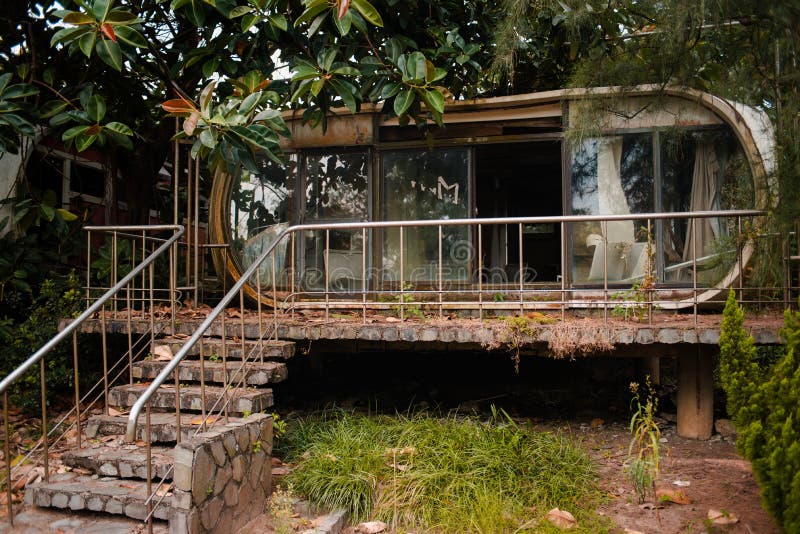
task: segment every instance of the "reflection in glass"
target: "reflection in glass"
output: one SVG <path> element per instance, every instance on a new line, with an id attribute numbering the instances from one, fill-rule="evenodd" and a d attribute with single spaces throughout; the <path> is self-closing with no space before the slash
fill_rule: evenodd
<path id="1" fill-rule="evenodd" d="M 447 149 L 386 152 L 383 156 L 383 210 L 386 220 L 401 220 L 452 219 L 469 217 L 470 196 L 469 183 L 469 148 L 449 148 Z M 383 281 L 429 282 L 438 280 L 439 256 L 438 227 L 404 228 L 403 273 L 400 273 L 400 238 L 399 229 L 388 229 L 383 232 Z M 442 280 L 462 281 L 468 279 L 472 252 L 469 229 L 465 227 L 443 227 L 442 240 Z"/>
<path id="2" fill-rule="evenodd" d="M 754 206 L 752 178 L 744 155 L 730 132 L 720 131 L 682 131 L 663 136 L 661 143 L 663 211 L 712 211 L 728 209 L 745 209 Z M 697 279 L 701 285 L 714 285 L 735 261 L 735 244 L 730 236 L 736 236 L 735 219 L 708 218 L 693 220 L 670 219 L 663 222 L 662 255 L 666 281 L 692 281 L 693 255 L 697 255 Z"/>
<path id="3" fill-rule="evenodd" d="M 651 212 L 654 207 L 653 192 L 654 188 L 652 138 L 650 134 L 628 134 L 586 140 L 573 150 L 571 172 L 571 213 L 578 215 L 622 215 Z M 598 222 L 572 224 L 573 262 L 572 274 L 574 282 L 602 282 L 606 279 L 613 282 L 633 280 L 642 276 L 647 264 L 647 221 L 610 221 L 605 228 Z M 608 243 L 608 251 L 604 251 L 604 242 Z"/>
<path id="4" fill-rule="evenodd" d="M 369 157 L 366 151 L 307 154 L 304 158 L 305 197 L 303 222 L 349 222 L 369 220 Z M 324 231 L 312 231 L 304 232 L 301 240 L 303 265 L 302 272 L 302 286 L 307 289 L 324 289 L 326 264 L 328 269 L 329 290 L 361 290 L 364 277 L 363 261 L 365 257 L 361 230 L 340 230 L 330 232 L 328 239 L 328 251 L 326 256 L 326 235 Z"/>
<path id="5" fill-rule="evenodd" d="M 291 169 L 294 164 L 294 158 L 290 157 L 286 167 L 277 164 L 268 159 L 258 160 L 259 173 L 252 173 L 243 169 L 232 185 L 230 218 L 231 244 L 233 251 L 241 257 L 244 270 L 250 266 L 275 240 L 280 233 L 289 225 L 290 215 L 294 209 L 294 187 Z M 286 239 L 275 248 L 277 277 L 280 282 L 285 283 L 284 268 L 286 264 Z M 272 261 L 268 259 L 261 264 L 260 271 L 262 286 L 271 284 L 272 268 Z"/>

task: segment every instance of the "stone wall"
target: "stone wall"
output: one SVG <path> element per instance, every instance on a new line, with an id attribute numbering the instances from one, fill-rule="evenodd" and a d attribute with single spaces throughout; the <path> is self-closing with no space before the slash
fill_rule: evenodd
<path id="1" fill-rule="evenodd" d="M 175 449 L 173 481 L 174 485 L 173 508 L 170 520 L 170 532 L 175 534 L 216 533 L 229 533 L 237 531 L 253 518 L 264 512 L 266 502 L 271 490 L 272 419 L 271 415 L 253 414 L 242 421 L 221 425 L 178 444 Z"/>

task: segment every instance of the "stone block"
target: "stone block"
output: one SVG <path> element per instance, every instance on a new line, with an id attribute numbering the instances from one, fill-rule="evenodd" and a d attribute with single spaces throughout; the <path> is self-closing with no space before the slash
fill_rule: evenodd
<path id="1" fill-rule="evenodd" d="M 69 501 L 69 497 L 64 493 L 57 493 L 52 496 L 50 506 L 57 508 L 66 508 Z"/>
<path id="2" fill-rule="evenodd" d="M 87 508 L 92 511 L 102 511 L 104 508 L 104 504 L 103 500 L 99 497 L 90 497 L 87 503 Z"/>
<path id="3" fill-rule="evenodd" d="M 122 514 L 124 509 L 123 505 L 120 501 L 113 499 L 109 499 L 105 504 L 105 511 L 112 514 Z"/>
<path id="4" fill-rule="evenodd" d="M 405 327 L 400 329 L 400 338 L 404 341 L 413 342 L 418 340 L 418 334 L 415 328 L 409 327 Z"/>
<path id="5" fill-rule="evenodd" d="M 223 491 L 223 495 L 224 501 L 226 506 L 231 507 L 236 506 L 239 501 L 239 486 L 236 482 L 231 480 L 225 487 Z"/>
<path id="6" fill-rule="evenodd" d="M 69 503 L 69 508 L 72 510 L 83 510 L 86 505 L 86 501 L 81 495 L 77 494 L 73 494 L 70 498 Z"/>
<path id="7" fill-rule="evenodd" d="M 231 463 L 232 467 L 232 476 L 233 480 L 239 482 L 243 479 L 245 471 L 245 463 L 243 457 L 240 455 L 234 457 Z"/>
<path id="8" fill-rule="evenodd" d="M 654 334 L 652 329 L 648 328 L 642 328 L 637 331 L 636 338 L 636 343 L 645 344 L 652 344 L 654 341 Z"/>
<path id="9" fill-rule="evenodd" d="M 211 453 L 217 466 L 221 466 L 225 464 L 227 460 L 226 452 L 223 445 L 221 441 L 217 440 L 211 443 Z"/>
<path id="10" fill-rule="evenodd" d="M 235 432 L 238 446 L 240 453 L 244 453 L 250 451 L 250 436 L 248 428 L 244 425 L 243 427 L 237 428 Z"/>
<path id="11" fill-rule="evenodd" d="M 210 454 L 207 454 L 205 450 L 201 448 L 196 451 L 192 471 L 192 482 L 191 489 L 194 501 L 198 505 L 204 502 L 210 495 L 213 490 L 213 483 L 216 470 L 216 465 Z"/>
<path id="12" fill-rule="evenodd" d="M 173 490 L 172 506 L 177 510 L 190 510 L 192 507 L 192 496 L 190 492 L 174 489 Z"/>
<path id="13" fill-rule="evenodd" d="M 227 433 L 223 439 L 223 445 L 229 457 L 232 458 L 238 453 L 236 437 L 231 433 Z"/>
<path id="14" fill-rule="evenodd" d="M 192 491 L 192 469 L 194 457 L 193 451 L 182 446 L 184 444 L 178 444 L 174 450 L 174 458 L 173 483 L 178 490 L 188 491 Z"/>
<path id="15" fill-rule="evenodd" d="M 213 491 L 214 495 L 219 495 L 230 480 L 232 480 L 232 469 L 230 464 L 226 463 L 223 467 L 217 469 L 215 474 L 214 485 Z"/>
<path id="16" fill-rule="evenodd" d="M 132 518 L 142 520 L 146 518 L 148 513 L 147 506 L 140 502 L 130 502 L 125 507 L 125 515 Z"/>

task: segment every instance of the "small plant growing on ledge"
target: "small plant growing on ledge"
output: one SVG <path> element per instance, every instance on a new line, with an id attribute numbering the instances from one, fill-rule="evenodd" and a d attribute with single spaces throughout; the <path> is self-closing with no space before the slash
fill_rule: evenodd
<path id="1" fill-rule="evenodd" d="M 654 498 L 656 494 L 655 486 L 659 471 L 660 450 L 659 446 L 661 434 L 655 419 L 658 403 L 648 376 L 642 389 L 637 382 L 631 383 L 630 389 L 633 394 L 631 405 L 633 413 L 629 428 L 632 435 L 628 453 L 629 460 L 626 468 L 633 484 L 634 490 L 638 497 L 639 503 L 643 503 L 649 491 Z"/>
<path id="2" fill-rule="evenodd" d="M 294 514 L 293 506 L 297 498 L 292 484 L 291 483 L 285 487 L 277 487 L 269 499 L 268 512 L 271 519 L 273 529 L 276 534 L 290 534 L 294 532 L 291 520 Z"/>

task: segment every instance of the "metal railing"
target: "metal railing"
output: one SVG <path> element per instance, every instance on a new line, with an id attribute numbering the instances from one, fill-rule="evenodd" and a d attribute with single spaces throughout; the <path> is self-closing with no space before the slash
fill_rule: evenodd
<path id="1" fill-rule="evenodd" d="M 225 310 L 238 294 L 243 311 L 245 284 L 255 285 L 257 295 L 270 295 L 273 303 L 284 302 L 273 314 L 274 325 L 270 332 L 277 335 L 278 315 L 308 304 L 300 302 L 297 297 L 301 295 L 315 297 L 325 305 L 326 317 L 333 307 L 349 304 L 343 301 L 332 301 L 341 294 L 330 290 L 330 232 L 357 229 L 361 234 L 361 289 L 348 292 L 361 298 L 348 303 L 362 306 L 365 319 L 367 308 L 372 306 L 397 307 L 402 318 L 406 309 L 416 305 L 432 306 L 442 312 L 446 305 L 453 305 L 453 301 L 445 302 L 445 293 L 443 255 L 443 228 L 460 226 L 477 228 L 478 272 L 482 271 L 482 227 L 492 225 L 516 225 L 518 229 L 520 259 L 524 254 L 523 225 L 548 223 L 561 225 L 561 272 L 566 272 L 567 244 L 567 231 L 570 224 L 592 222 L 601 224 L 602 235 L 606 237 L 608 223 L 616 221 L 643 221 L 650 230 L 656 221 L 668 219 L 690 219 L 727 218 L 736 220 L 740 235 L 743 228 L 743 219 L 764 216 L 765 212 L 757 210 L 732 210 L 601 216 L 569 216 L 369 222 L 297 225 L 286 228 L 255 259 L 138 399 L 129 413 L 126 435 L 128 442 L 135 439 L 138 420 L 153 394 L 162 386 L 196 344 L 205 337 L 217 319 L 221 318 L 224 327 Z M 436 265 L 437 279 L 433 288 L 425 290 L 407 290 L 404 283 L 404 229 L 431 227 L 438 229 L 438 260 Z M 367 230 L 386 230 L 397 229 L 399 233 L 399 278 L 396 282 L 397 289 L 376 291 L 368 286 L 367 252 L 368 248 Z M 320 230 L 325 233 L 324 289 L 319 291 L 304 291 L 296 289 L 295 241 L 298 234 Z M 563 276 L 557 289 L 526 288 L 524 262 L 519 261 L 517 291 L 519 300 L 514 304 L 523 310 L 530 301 L 524 296 L 541 291 L 554 292 L 561 296 L 551 302 L 564 312 L 571 303 L 566 294 L 578 291 L 592 291 L 596 293 L 598 289 L 584 290 L 568 286 Z M 277 282 L 276 247 L 287 237 L 290 262 L 288 273 L 289 292 L 281 295 Z M 686 304 L 693 306 L 696 314 L 698 303 L 698 292 L 709 290 L 699 286 L 697 276 L 698 265 L 704 258 L 698 255 L 695 235 L 692 257 L 686 264 L 692 269 L 691 298 Z M 603 262 L 602 305 L 607 316 L 611 286 L 608 274 L 608 249 L 604 245 Z M 752 252 L 744 241 L 737 249 L 736 274 L 725 278 L 730 285 L 738 277 Z M 485 306 L 483 282 L 479 276 L 476 288 L 465 288 L 460 291 L 474 294 L 478 299 L 460 302 L 482 310 Z M 270 279 L 265 288 L 261 280 L 262 264 L 269 258 L 271 262 Z M 373 295 L 387 292 L 397 294 L 397 300 L 390 302 L 367 299 Z M 423 294 L 435 296 L 433 300 L 407 300 L 406 294 Z M 657 301 L 650 296 L 644 304 L 652 306 L 669 304 L 668 300 Z M 260 297 L 258 303 L 259 332 L 263 334 Z M 696 233 L 696 225 L 692 225 L 692 232 Z"/>
<path id="2" fill-rule="evenodd" d="M 49 481 L 49 447 L 64 439 L 68 431 L 75 427 L 77 446 L 81 446 L 81 417 L 102 397 L 107 409 L 109 384 L 125 375 L 126 368 L 120 366 L 126 362 L 124 357 L 109 366 L 105 330 L 105 309 L 124 289 L 130 302 L 131 284 L 141 275 L 147 276 L 144 270 L 149 270 L 150 287 L 152 288 L 154 275 L 153 268 L 156 261 L 164 254 L 173 251 L 173 246 L 185 230 L 179 225 L 150 225 L 144 226 L 86 227 L 87 232 L 102 230 L 111 233 L 115 241 L 118 233 L 133 232 L 171 231 L 172 235 L 164 240 L 126 274 L 117 281 L 92 303 L 76 318 L 0 382 L 0 391 L 3 397 L 4 449 L 6 498 L 8 522 L 13 525 L 12 469 L 10 453 L 9 412 L 9 388 L 38 364 L 41 393 L 41 439 L 16 465 L 15 469 L 33 458 L 33 454 L 41 450 L 41 460 L 44 468 L 42 478 Z M 72 342 L 74 393 L 75 407 L 66 412 L 49 431 L 45 379 L 47 354 L 70 337 Z M 80 380 L 77 333 L 81 326 L 97 314 L 102 324 L 101 328 L 103 363 L 103 377 L 82 396 L 80 389 Z M 129 333 L 127 360 L 129 364 L 147 348 L 147 344 L 142 345 L 143 340 L 154 335 L 154 330 L 150 336 L 142 336 L 134 342 Z M 152 309 L 154 299 L 151 291 L 149 300 Z M 69 424 L 69 419 L 74 416 L 74 422 Z M 102 393 L 96 393 L 100 388 L 102 384 Z M 81 405 L 86 403 L 86 408 L 82 409 Z M 170 279 L 174 279 L 171 272 Z"/>

